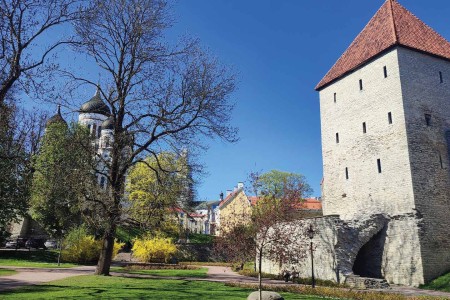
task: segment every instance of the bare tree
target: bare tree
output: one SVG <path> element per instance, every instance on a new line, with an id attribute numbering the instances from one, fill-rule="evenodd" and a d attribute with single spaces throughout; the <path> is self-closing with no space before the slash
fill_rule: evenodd
<path id="1" fill-rule="evenodd" d="M 8 92 L 18 80 L 22 84 L 18 85 L 22 88 L 35 87 L 40 85 L 39 79 L 49 70 L 55 67 L 47 61 L 52 52 L 59 46 L 70 41 L 66 39 L 59 39 L 44 43 L 42 37 L 56 27 L 75 20 L 79 15 L 79 8 L 82 0 L 0 0 L 0 107 L 3 106 Z M 47 41 L 51 39 L 47 34 Z"/>
<path id="2" fill-rule="evenodd" d="M 164 42 L 163 31 L 171 25 L 171 19 L 166 1 L 162 0 L 95 0 L 85 16 L 76 22 L 75 28 L 78 37 L 76 49 L 92 58 L 101 70 L 101 80 L 100 89 L 102 97 L 110 108 L 114 127 L 114 139 L 110 159 L 106 160 L 107 170 L 102 173 L 107 176 L 110 195 L 104 222 L 105 226 L 102 230 L 104 243 L 96 273 L 107 275 L 109 271 L 116 228 L 122 217 L 122 209 L 126 176 L 129 169 L 138 162 L 145 163 L 144 158 L 152 155 L 158 162 L 158 154 L 164 151 L 174 151 L 180 154 L 182 149 L 203 146 L 200 137 L 217 137 L 230 142 L 236 141 L 236 129 L 229 125 L 232 108 L 228 100 L 235 87 L 235 79 L 228 69 L 200 49 L 196 41 L 187 41 L 178 46 L 171 47 Z M 91 81 L 82 76 L 66 73 L 76 82 L 94 85 L 98 83 Z"/>

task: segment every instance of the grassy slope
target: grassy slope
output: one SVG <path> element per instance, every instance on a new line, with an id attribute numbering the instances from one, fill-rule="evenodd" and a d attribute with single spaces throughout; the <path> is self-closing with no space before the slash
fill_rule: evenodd
<path id="1" fill-rule="evenodd" d="M 17 273 L 18 272 L 14 270 L 4 269 L 0 269 L 0 276 L 6 276 L 13 275 Z"/>
<path id="2" fill-rule="evenodd" d="M 210 299 L 218 300 L 245 299 L 251 291 L 247 289 L 228 287 L 220 283 L 194 281 L 174 280 L 150 279 L 123 278 L 117 277 L 88 276 L 79 276 L 62 280 L 54 281 L 44 285 L 27 287 L 6 292 L 0 292 L 0 298 L 5 299 L 44 299 L 67 298 L 90 299 L 96 298 L 115 299 L 153 299 L 164 300 L 181 299 L 185 300 Z M 309 300 L 324 299 L 320 297 L 308 296 L 298 294 L 282 293 L 286 300 Z"/>
<path id="3" fill-rule="evenodd" d="M 442 291 L 446 292 L 450 292 L 450 273 L 448 273 L 444 275 L 437 278 L 431 282 L 425 285 L 423 285 L 419 288 L 425 289 Z"/>
<path id="4" fill-rule="evenodd" d="M 58 255 L 56 251 L 45 251 L 41 250 L 35 251 L 19 251 L 12 250 L 8 251 L 0 251 L 0 266 L 15 266 L 19 267 L 52 268 L 57 268 L 57 255 Z M 64 268 L 77 266 L 74 264 L 66 263 L 62 263 L 60 267 Z"/>
<path id="5" fill-rule="evenodd" d="M 119 272 L 134 274 L 138 274 L 158 276 L 167 277 L 190 277 L 205 278 L 207 273 L 207 268 L 202 268 L 190 270 L 176 269 L 146 270 L 126 270 L 123 268 L 119 268 L 113 267 L 110 271 Z"/>

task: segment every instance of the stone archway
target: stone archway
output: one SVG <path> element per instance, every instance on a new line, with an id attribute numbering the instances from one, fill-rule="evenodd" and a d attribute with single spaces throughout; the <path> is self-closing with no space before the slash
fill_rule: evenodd
<path id="1" fill-rule="evenodd" d="M 353 265 L 353 273 L 360 276 L 364 277 L 377 278 L 383 278 L 382 269 L 382 261 L 386 236 L 387 226 L 386 226 L 376 234 L 365 244 L 359 250 Z"/>

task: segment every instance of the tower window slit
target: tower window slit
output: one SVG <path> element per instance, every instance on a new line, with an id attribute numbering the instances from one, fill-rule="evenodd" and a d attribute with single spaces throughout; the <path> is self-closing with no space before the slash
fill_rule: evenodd
<path id="1" fill-rule="evenodd" d="M 359 86 L 360 90 L 363 90 L 363 82 L 361 78 L 359 81 Z"/>
<path id="2" fill-rule="evenodd" d="M 390 111 L 388 114 L 388 120 L 389 124 L 392 124 L 392 114 Z"/>
<path id="3" fill-rule="evenodd" d="M 425 118 L 426 124 L 427 126 L 431 126 L 431 115 L 429 114 L 425 114 Z"/>
<path id="4" fill-rule="evenodd" d="M 366 127 L 366 122 L 363 122 L 363 133 L 366 133 L 367 132 Z"/>
<path id="5" fill-rule="evenodd" d="M 443 83 L 443 75 L 441 71 L 439 71 L 440 84 L 441 83 Z"/>
<path id="6" fill-rule="evenodd" d="M 339 143 L 339 133 L 336 133 L 336 143 Z"/>
<path id="7" fill-rule="evenodd" d="M 345 170 L 345 174 L 347 181 L 349 178 L 348 167 L 346 167 Z"/>
<path id="8" fill-rule="evenodd" d="M 336 93 L 334 93 L 334 103 L 336 103 L 337 97 Z"/>
<path id="9" fill-rule="evenodd" d="M 444 167 L 441 153 L 439 151 L 439 158 L 441 169 L 444 169 Z"/>
<path id="10" fill-rule="evenodd" d="M 378 173 L 382 173 L 381 165 L 381 161 L 382 160 L 378 159 L 377 160 Z"/>
<path id="11" fill-rule="evenodd" d="M 383 68 L 384 76 L 384 78 L 387 78 L 388 77 L 387 68 L 385 65 Z"/>

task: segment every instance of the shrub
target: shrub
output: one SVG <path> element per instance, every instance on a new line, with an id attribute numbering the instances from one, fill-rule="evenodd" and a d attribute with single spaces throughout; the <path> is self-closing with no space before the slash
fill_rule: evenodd
<path id="1" fill-rule="evenodd" d="M 86 227 L 81 226 L 70 231 L 66 237 L 63 243 L 63 249 L 61 253 L 62 259 L 67 262 L 73 262 L 82 264 L 89 263 L 93 263 L 98 261 L 102 247 L 102 241 L 95 240 L 94 236 L 88 234 Z M 118 251 L 124 246 L 124 243 L 119 243 L 117 240 L 114 245 L 113 253 L 113 257 L 117 255 Z"/>
<path id="2" fill-rule="evenodd" d="M 176 254 L 177 250 L 171 239 L 167 238 L 159 237 L 149 238 L 151 237 L 147 237 L 140 239 L 135 239 L 134 244 L 132 249 L 134 257 L 143 262 L 152 262 L 150 261 L 162 262 L 163 261 L 167 263 L 171 257 L 172 257 Z"/>

